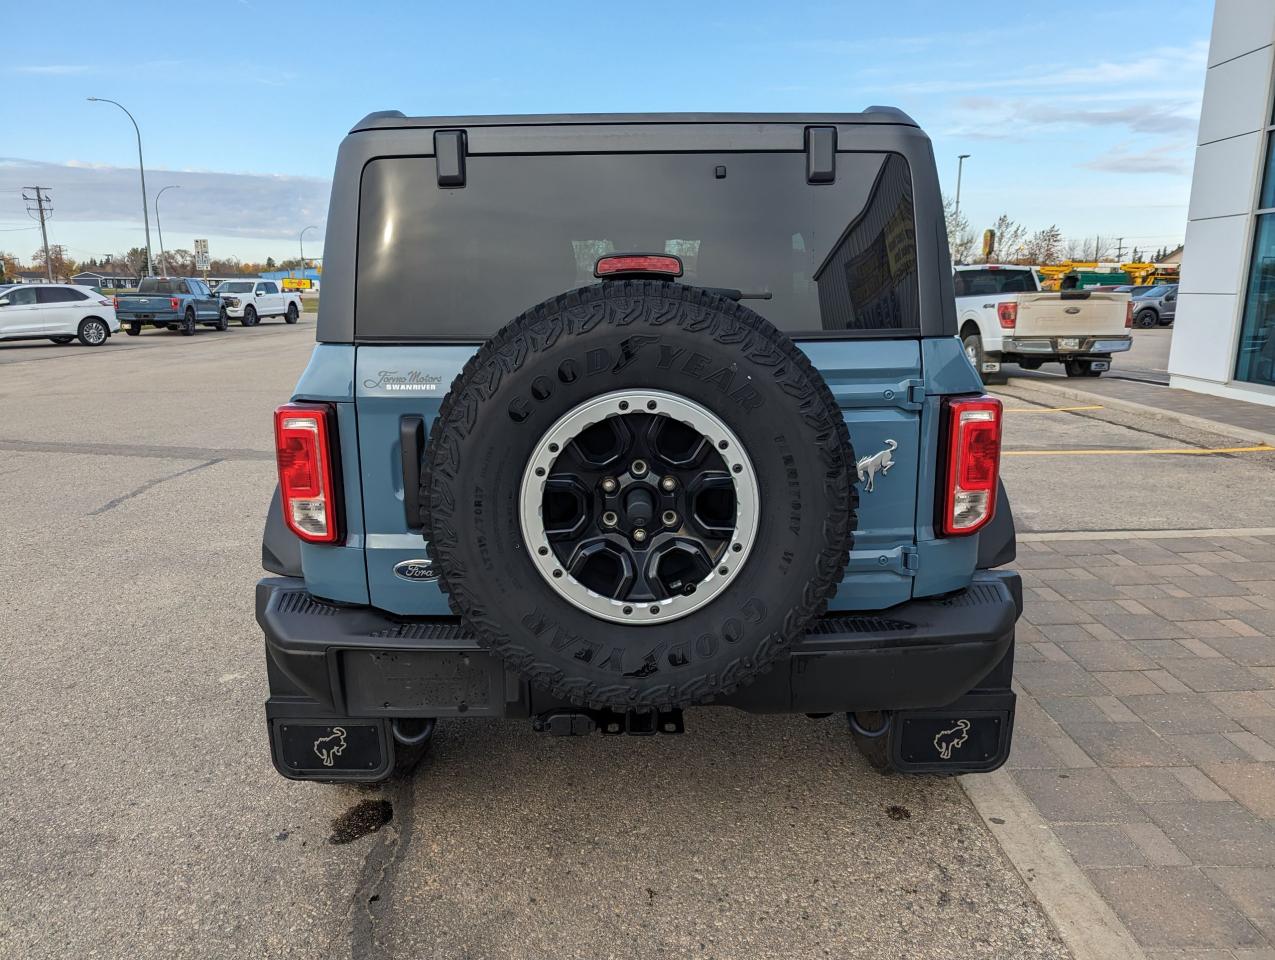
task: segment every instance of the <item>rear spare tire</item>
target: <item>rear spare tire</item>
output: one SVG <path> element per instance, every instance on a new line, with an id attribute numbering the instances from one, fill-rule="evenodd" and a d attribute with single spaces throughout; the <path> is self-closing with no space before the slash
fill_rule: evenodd
<path id="1" fill-rule="evenodd" d="M 674 708 L 712 699 L 752 680 L 823 611 L 844 574 L 856 516 L 855 460 L 844 419 L 827 385 L 798 347 L 763 318 L 735 301 L 680 284 L 630 280 L 589 287 L 546 301 L 509 323 L 470 360 L 452 386 L 432 427 L 422 475 L 422 521 L 429 551 L 454 610 L 480 642 L 533 682 L 558 696 L 595 707 L 645 710 Z"/>

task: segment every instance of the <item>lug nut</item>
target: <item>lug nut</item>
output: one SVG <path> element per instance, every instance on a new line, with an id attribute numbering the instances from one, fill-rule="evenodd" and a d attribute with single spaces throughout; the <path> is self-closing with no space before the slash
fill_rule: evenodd
<path id="1" fill-rule="evenodd" d="M 639 459 L 633 462 L 630 468 L 630 472 L 635 476 L 643 476 L 647 472 L 648 467 L 645 461 Z"/>
<path id="2" fill-rule="evenodd" d="M 616 479 L 609 477 L 602 479 L 601 486 L 602 490 L 607 493 L 612 493 L 616 490 L 618 485 Z"/>
<path id="3" fill-rule="evenodd" d="M 632 535 L 635 541 L 641 542 L 645 540 L 647 536 L 646 531 L 642 528 L 639 527 L 634 530 Z"/>
<path id="4" fill-rule="evenodd" d="M 602 516 L 602 522 L 605 526 L 614 527 L 618 522 L 618 515 L 612 511 L 605 511 Z"/>
<path id="5" fill-rule="evenodd" d="M 660 486 L 664 491 L 669 492 L 673 491 L 676 488 L 677 482 L 673 476 L 669 475 L 662 478 Z"/>
<path id="6" fill-rule="evenodd" d="M 662 516 L 662 520 L 665 526 L 672 527 L 678 525 L 678 517 L 675 511 L 669 510 L 663 512 Z"/>

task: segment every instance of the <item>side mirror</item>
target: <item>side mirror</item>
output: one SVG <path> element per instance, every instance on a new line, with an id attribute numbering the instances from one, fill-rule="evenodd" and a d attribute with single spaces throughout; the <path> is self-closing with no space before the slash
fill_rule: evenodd
<path id="1" fill-rule="evenodd" d="M 0 297 L 0 307 L 6 307 L 10 305 L 11 300 L 7 297 Z"/>
<path id="2" fill-rule="evenodd" d="M 264 291 L 259 289 L 255 291 L 255 296 L 260 297 L 260 296 L 264 296 Z"/>

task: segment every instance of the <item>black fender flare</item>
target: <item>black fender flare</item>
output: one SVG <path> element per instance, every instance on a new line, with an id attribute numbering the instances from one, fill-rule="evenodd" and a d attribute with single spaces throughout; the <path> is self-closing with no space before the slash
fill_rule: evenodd
<path id="1" fill-rule="evenodd" d="M 303 574 L 301 555 L 301 540 L 287 527 L 282 514 L 280 487 L 276 484 L 268 509 L 262 543 L 262 565 L 265 570 L 281 576 L 301 578 Z"/>
<path id="2" fill-rule="evenodd" d="M 1007 493 L 1002 482 L 998 480 L 997 502 L 994 516 L 989 523 L 979 534 L 977 569 L 989 569 L 1010 563 L 1016 558 L 1016 533 L 1012 511 Z"/>

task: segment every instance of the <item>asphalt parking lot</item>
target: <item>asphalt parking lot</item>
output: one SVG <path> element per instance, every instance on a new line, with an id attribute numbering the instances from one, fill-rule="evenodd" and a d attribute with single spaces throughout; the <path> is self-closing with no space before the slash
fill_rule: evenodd
<path id="1" fill-rule="evenodd" d="M 0 504 L 10 548 L 0 558 L 0 597 L 6 624 L 0 649 L 0 706 L 8 782 L 0 795 L 0 955 L 20 957 L 995 957 L 1067 957 L 1051 923 L 956 780 L 881 778 L 856 755 L 841 722 L 692 711 L 683 738 L 552 739 L 513 722 L 448 723 L 412 781 L 384 790 L 291 783 L 278 777 L 269 764 L 260 703 L 265 695 L 261 640 L 251 612 L 262 518 L 274 475 L 269 412 L 287 396 L 312 347 L 313 317 L 296 327 L 272 326 L 185 338 L 158 332 L 100 348 L 0 347 L 0 473 L 10 494 Z M 1009 411 L 1004 478 L 1023 532 L 1257 528 L 1275 516 L 1275 452 L 1199 453 L 1242 446 L 1234 441 L 1012 384 L 1001 391 Z M 347 815 L 369 801 L 388 801 L 389 824 L 341 844 Z"/>

